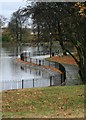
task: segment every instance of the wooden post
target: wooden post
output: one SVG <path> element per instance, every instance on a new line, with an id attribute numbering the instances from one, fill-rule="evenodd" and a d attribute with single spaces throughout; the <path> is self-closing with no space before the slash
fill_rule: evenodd
<path id="1" fill-rule="evenodd" d="M 34 87 L 34 78 L 33 80 L 33 89 Z"/>
<path id="2" fill-rule="evenodd" d="M 24 86 L 23 87 L 24 80 L 22 80 L 22 90 Z"/>
<path id="3" fill-rule="evenodd" d="M 37 63 L 37 58 L 36 60 L 36 65 Z"/>
<path id="4" fill-rule="evenodd" d="M 44 65 L 44 59 L 42 62 L 42 65 Z"/>
<path id="5" fill-rule="evenodd" d="M 50 60 L 49 62 L 49 68 L 50 66 Z"/>
<path id="6" fill-rule="evenodd" d="M 52 76 L 50 76 L 50 86 L 52 86 Z"/>
<path id="7" fill-rule="evenodd" d="M 56 61 L 55 63 L 55 69 L 56 67 Z"/>
<path id="8" fill-rule="evenodd" d="M 30 56 L 30 51 L 29 53 L 29 58 Z"/>
<path id="9" fill-rule="evenodd" d="M 32 62 L 32 58 L 30 58 L 30 64 Z"/>
<path id="10" fill-rule="evenodd" d="M 63 79 L 62 81 L 63 77 L 63 74 L 61 74 L 61 85 L 62 83 Z"/>
<path id="11" fill-rule="evenodd" d="M 41 66 L 41 60 L 39 60 L 39 66 Z"/>

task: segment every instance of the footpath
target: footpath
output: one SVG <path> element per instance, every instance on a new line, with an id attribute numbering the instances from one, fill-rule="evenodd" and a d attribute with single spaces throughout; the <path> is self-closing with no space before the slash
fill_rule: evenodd
<path id="1" fill-rule="evenodd" d="M 60 63 L 65 67 L 66 71 L 66 85 L 77 85 L 82 83 L 80 79 L 79 80 L 78 67 L 74 59 L 70 56 L 61 56 L 63 57 L 59 56 L 55 56 L 50 58 L 49 57 L 49 61 L 57 62 Z M 44 65 L 39 66 L 40 65 L 31 62 L 27 62 L 20 60 L 22 59 L 17 58 L 17 60 L 16 58 L 17 62 L 23 63 L 31 66 L 38 66 L 42 68 L 48 70 L 50 70 L 56 73 L 63 74 L 60 70 L 52 66 L 44 66 L 46 65 L 42 66 Z M 49 56 L 36 56 L 38 57 L 34 56 L 34 58 L 41 59 L 43 60 L 44 59 Z"/>
<path id="2" fill-rule="evenodd" d="M 60 74 L 62 74 L 62 72 L 58 69 L 54 67 L 50 66 L 41 65 L 40 67 L 42 67 L 42 68 L 51 70 Z M 23 63 L 27 65 L 34 66 L 38 66 L 39 68 L 39 65 L 31 62 L 27 62 L 22 60 L 19 58 L 15 59 L 17 60 L 17 62 Z"/>
<path id="3" fill-rule="evenodd" d="M 61 56 L 63 57 L 59 56 L 61 57 L 57 56 L 53 56 L 55 57 L 50 58 L 50 61 L 59 62 L 60 63 L 65 67 L 66 71 L 66 85 L 75 85 L 82 84 L 82 83 L 79 77 L 78 70 L 79 70 L 78 66 L 75 61 L 71 56 Z"/>

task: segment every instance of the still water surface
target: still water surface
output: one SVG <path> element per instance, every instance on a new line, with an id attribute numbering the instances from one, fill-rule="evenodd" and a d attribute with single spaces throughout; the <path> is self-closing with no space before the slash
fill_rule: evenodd
<path id="1" fill-rule="evenodd" d="M 1 55 L 0 74 L 1 78 L 0 76 L 0 81 L 2 85 L 2 88 L 0 88 L 1 89 L 3 90 L 12 89 L 22 88 L 22 80 L 24 80 L 23 83 L 23 87 L 27 88 L 30 87 L 28 88 L 32 87 L 35 87 L 50 86 L 50 74 L 44 71 L 37 69 L 27 67 L 29 66 L 24 66 L 22 69 L 21 64 L 19 64 L 16 62 L 15 61 L 16 56 L 15 55 L 15 49 L 17 49 L 12 47 L 8 48 L 10 47 L 4 47 L 6 48 L 1 48 Z M 31 52 L 37 51 L 37 48 L 35 47 L 23 47 L 22 50 L 27 50 Z M 53 80 L 52 83 L 53 84 L 55 83 L 54 79 L 51 80 Z M 40 49 L 43 50 L 43 48 Z"/>

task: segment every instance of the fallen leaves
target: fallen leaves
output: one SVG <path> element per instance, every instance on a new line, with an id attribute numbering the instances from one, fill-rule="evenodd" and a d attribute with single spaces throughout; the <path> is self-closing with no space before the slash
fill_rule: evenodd
<path id="1" fill-rule="evenodd" d="M 2 110 L 4 115 L 7 116 L 7 112 L 11 113 L 18 118 L 20 112 L 23 117 L 26 117 L 26 113 L 28 117 L 39 117 L 39 116 L 47 118 L 53 118 L 60 117 L 58 118 L 65 117 L 63 118 L 72 117 L 77 116 L 75 112 L 76 110 L 79 117 L 83 115 L 83 110 L 84 106 L 83 99 L 84 99 L 82 95 L 83 95 L 84 91 L 83 86 L 76 86 L 74 87 L 70 86 L 68 87 L 50 87 L 42 88 L 26 89 L 14 90 L 3 92 L 3 97 L 2 95 L 3 101 L 3 110 Z"/>
<path id="2" fill-rule="evenodd" d="M 57 56 L 55 56 L 49 59 L 52 61 L 62 63 L 67 64 L 71 64 L 76 65 L 76 63 L 74 59 L 70 56 L 65 56 L 61 57 Z"/>

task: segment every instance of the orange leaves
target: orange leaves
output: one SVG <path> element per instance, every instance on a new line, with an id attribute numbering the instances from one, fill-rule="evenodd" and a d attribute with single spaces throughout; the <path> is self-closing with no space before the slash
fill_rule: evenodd
<path id="1" fill-rule="evenodd" d="M 85 9 L 86 11 L 86 7 L 83 3 L 77 2 L 75 5 L 75 7 L 79 8 L 79 14 L 82 16 L 86 17 L 86 15 L 84 11 Z"/>
<path id="2" fill-rule="evenodd" d="M 64 56 L 62 57 L 57 56 L 53 57 L 49 60 L 53 61 L 66 64 L 76 64 L 75 60 L 70 56 Z"/>

